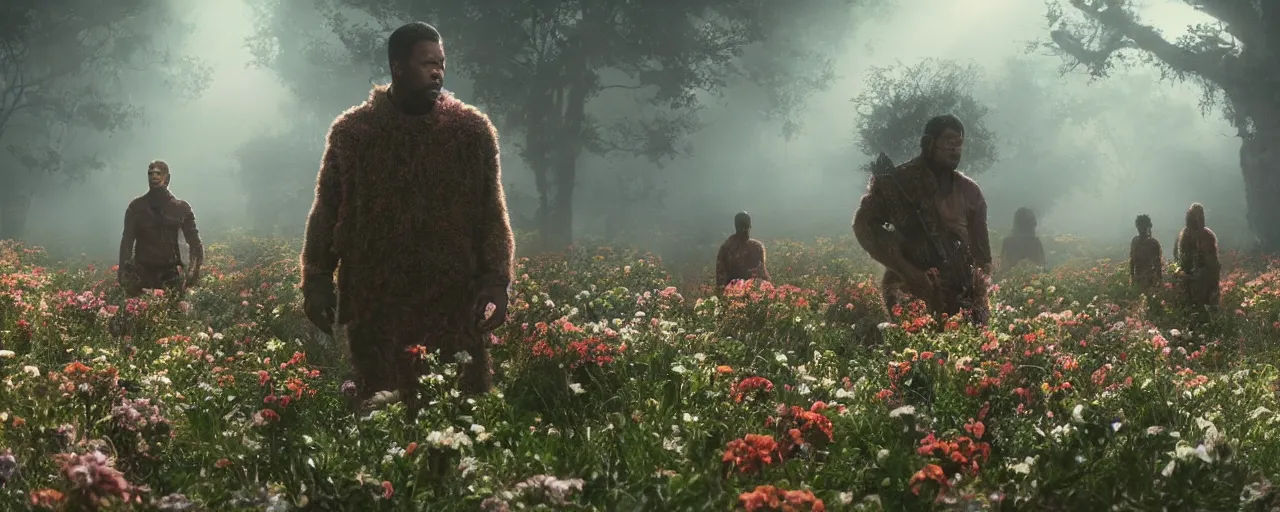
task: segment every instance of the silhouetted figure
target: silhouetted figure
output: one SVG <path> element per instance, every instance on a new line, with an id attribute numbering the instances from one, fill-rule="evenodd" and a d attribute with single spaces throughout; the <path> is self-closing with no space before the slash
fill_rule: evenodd
<path id="1" fill-rule="evenodd" d="M 1221 267 L 1219 260 L 1218 247 L 1216 235 L 1206 225 L 1205 213 L 1202 204 L 1193 203 L 1186 213 L 1185 224 L 1178 237 L 1175 256 L 1178 261 L 1181 272 L 1181 285 L 1187 304 L 1196 310 L 1215 309 L 1219 303 L 1219 287 Z"/>
<path id="2" fill-rule="evenodd" d="M 750 237 L 751 217 L 747 212 L 740 212 L 734 216 L 735 233 L 727 238 L 721 245 L 716 258 L 716 281 L 717 289 L 722 290 L 730 283 L 737 280 L 770 280 L 766 265 L 766 250 L 762 243 Z"/>
<path id="3" fill-rule="evenodd" d="M 157 160 L 149 164 L 147 170 L 149 189 L 147 193 L 131 201 L 124 214 L 124 226 L 119 253 L 118 282 L 128 296 L 137 296 L 145 289 L 181 290 L 184 286 L 198 284 L 203 257 L 203 248 L 191 204 L 175 197 L 168 188 L 171 180 L 170 168 L 165 162 Z M 188 244 L 188 262 L 185 266 L 181 260 L 178 236 L 180 232 Z"/>
<path id="4" fill-rule="evenodd" d="M 1152 236 L 1152 222 L 1149 216 L 1145 214 L 1136 216 L 1135 223 L 1138 234 L 1132 238 L 1131 243 L 1129 267 L 1132 285 L 1141 290 L 1145 291 L 1150 289 L 1162 282 L 1164 265 L 1161 246 L 1158 240 Z"/>
<path id="5" fill-rule="evenodd" d="M 1004 274 L 1023 262 L 1029 262 L 1034 265 L 1041 268 L 1045 267 L 1045 256 L 1042 243 L 1036 234 L 1037 220 L 1034 213 L 1030 208 L 1022 207 L 1015 212 L 1013 228 L 1011 234 L 1002 240 L 1002 248 L 1000 264 L 1000 273 Z"/>

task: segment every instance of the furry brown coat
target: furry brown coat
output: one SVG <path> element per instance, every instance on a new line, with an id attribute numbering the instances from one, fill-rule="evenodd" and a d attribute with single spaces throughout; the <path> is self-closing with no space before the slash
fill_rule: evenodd
<path id="1" fill-rule="evenodd" d="M 502 186 L 498 138 L 495 128 L 484 114 L 445 92 L 431 112 L 420 117 L 403 113 L 392 104 L 387 86 L 375 86 L 366 102 L 341 114 L 331 125 L 317 182 L 316 197 L 308 219 L 301 258 L 303 286 L 331 283 L 337 269 L 338 323 L 345 326 L 361 394 L 412 385 L 416 381 L 408 348 L 417 345 L 440 350 L 445 359 L 464 349 L 475 359 L 470 373 L 464 364 L 464 387 L 469 379 L 475 387 L 487 387 L 489 369 L 475 311 L 481 289 L 507 288 L 512 278 L 514 244 Z"/>
<path id="2" fill-rule="evenodd" d="M 987 281 L 992 262 L 987 221 L 987 204 L 978 183 L 955 171 L 952 190 L 946 196 L 940 193 L 938 180 L 921 158 L 915 158 L 886 173 L 872 177 L 855 216 L 854 231 L 860 245 L 878 262 L 889 266 L 894 255 L 899 255 L 916 268 L 937 271 L 933 293 L 922 293 L 918 290 L 907 290 L 903 278 L 891 269 L 886 269 L 882 284 L 887 308 L 907 300 L 906 294 L 919 295 L 935 313 L 955 314 L 963 308 L 975 309 L 975 318 L 984 318 L 988 310 Z M 944 264 L 938 251 L 945 251 L 948 264 Z"/>
<path id="3" fill-rule="evenodd" d="M 766 266 L 767 252 L 762 243 L 743 234 L 734 234 L 725 240 L 718 251 L 716 261 L 716 283 L 718 288 L 723 288 L 733 281 L 738 280 L 758 279 L 768 281 L 770 277 Z"/>
<path id="4" fill-rule="evenodd" d="M 1182 274 L 1181 284 L 1185 298 L 1191 307 L 1216 307 L 1219 302 L 1221 264 L 1219 260 L 1217 236 L 1206 225 L 1204 208 L 1197 203 L 1190 206 L 1186 214 L 1185 226 L 1179 233 L 1175 247 L 1175 257 L 1178 261 Z"/>

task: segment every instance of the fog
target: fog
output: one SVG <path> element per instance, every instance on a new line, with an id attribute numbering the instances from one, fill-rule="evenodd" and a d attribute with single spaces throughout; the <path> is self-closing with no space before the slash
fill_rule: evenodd
<path id="1" fill-rule="evenodd" d="M 690 138 L 692 153 L 657 168 L 646 160 L 583 155 L 574 212 L 576 236 L 629 236 L 633 242 L 661 251 L 677 240 L 715 244 L 732 231 L 732 215 L 741 209 L 752 213 L 758 239 L 848 235 L 850 219 L 868 176 L 860 168 L 870 159 L 855 146 L 856 109 L 850 100 L 862 92 L 869 67 L 916 63 L 926 58 L 955 59 L 982 67 L 983 78 L 974 94 L 993 108 L 987 123 L 998 138 L 1051 133 L 1055 139 L 1035 143 L 1090 153 L 1087 166 L 1062 165 L 1065 160 L 1005 159 L 975 177 L 987 193 L 994 244 L 1010 226 L 1014 209 L 1026 205 L 1037 211 L 1041 236 L 1076 235 L 1110 244 L 1129 240 L 1136 213 L 1150 214 L 1167 251 L 1190 202 L 1201 201 L 1224 247 L 1246 246 L 1252 241 L 1244 222 L 1244 198 L 1235 130 L 1215 111 L 1201 114 L 1198 87 L 1161 81 L 1154 68 L 1118 69 L 1111 78 L 1092 82 L 1083 70 L 1058 75 L 1059 57 L 1026 52 L 1027 42 L 1047 39 L 1044 4 L 1022 0 L 904 0 L 849 29 L 854 33 L 845 46 L 834 51 L 836 81 L 809 99 L 801 116 L 802 132 L 787 141 L 776 123 L 760 120 L 760 91 L 735 83 L 700 114 L 704 127 Z M 288 167 L 243 169 L 289 185 L 308 198 L 328 120 L 302 113 L 293 93 L 272 70 L 248 66 L 253 57 L 244 40 L 254 33 L 254 13 L 245 3 L 171 0 L 181 5 L 195 28 L 172 34 L 175 51 L 197 57 L 213 69 L 212 81 L 199 99 L 145 101 L 147 122 L 112 137 L 107 169 L 33 202 L 26 238 L 60 255 L 112 260 L 118 247 L 124 209 L 129 200 L 145 192 L 145 168 L 152 159 L 167 160 L 173 171 L 172 192 L 193 204 L 203 236 L 211 240 L 233 230 L 259 231 L 235 152 L 254 139 L 290 132 L 315 151 L 294 156 Z M 1054 117 L 1029 113 L 1039 100 L 1002 85 L 1016 68 L 1039 81 L 1047 98 L 1069 99 L 1092 112 L 1089 124 L 1054 131 Z M 532 178 L 512 145 L 519 137 L 504 132 L 504 176 L 514 219 L 526 229 L 537 201 Z M 1173 37 L 1204 18 L 1180 1 L 1150 1 L 1143 18 Z M 618 174 L 651 176 L 663 192 L 662 200 L 618 200 Z M 328 118 L 367 97 L 369 80 L 358 76 L 333 77 L 334 83 L 351 85 L 337 95 L 346 99 L 318 109 Z M 300 235 L 308 200 L 285 213 L 282 234 Z M 634 112 L 634 102 L 603 96 L 590 104 L 593 111 Z M 446 79 L 446 87 L 467 101 L 470 85 L 455 72 Z M 447 52 L 450 27 L 441 26 Z"/>

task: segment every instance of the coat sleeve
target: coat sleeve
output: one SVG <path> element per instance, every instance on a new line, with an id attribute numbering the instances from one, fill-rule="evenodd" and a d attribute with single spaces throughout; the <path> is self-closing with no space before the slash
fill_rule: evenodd
<path id="1" fill-rule="evenodd" d="M 124 216 L 124 223 L 118 257 L 118 265 L 123 268 L 133 257 L 137 234 L 136 229 L 136 222 L 137 224 L 135 209 L 132 203 L 126 208 Z"/>
<path id="2" fill-rule="evenodd" d="M 194 211 L 190 204 L 184 201 L 183 203 L 184 213 L 184 218 L 181 230 L 188 247 L 188 271 L 193 269 L 198 272 L 202 264 L 204 257 L 204 249 L 197 226 Z"/>
<path id="3" fill-rule="evenodd" d="M 336 251 L 335 238 L 342 198 L 342 176 L 345 153 L 350 148 L 344 144 L 346 137 L 339 121 L 329 131 L 316 183 L 314 200 L 306 223 L 301 261 L 302 286 L 314 283 L 332 283 L 333 275 L 339 263 L 339 256 Z"/>
<path id="4" fill-rule="evenodd" d="M 509 287 L 514 270 L 514 237 L 509 218 L 502 181 L 500 149 L 496 129 L 488 119 L 481 115 L 481 125 L 477 135 L 479 144 L 481 177 L 479 218 L 474 221 L 474 247 L 480 285 L 485 288 Z"/>
<path id="5" fill-rule="evenodd" d="M 985 274 L 990 274 L 992 265 L 992 253 L 990 245 L 987 214 L 988 206 L 980 190 L 975 183 L 974 192 L 976 201 L 969 220 L 971 244 L 974 258 Z"/>

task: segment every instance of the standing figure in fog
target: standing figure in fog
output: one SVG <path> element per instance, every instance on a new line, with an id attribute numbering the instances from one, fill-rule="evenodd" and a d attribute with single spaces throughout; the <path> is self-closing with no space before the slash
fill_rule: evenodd
<path id="1" fill-rule="evenodd" d="M 192 207 L 186 202 L 175 197 L 168 188 L 171 180 L 170 168 L 167 163 L 157 160 L 149 164 L 147 170 L 149 189 L 147 193 L 131 201 L 125 211 L 123 232 L 119 251 L 117 281 L 129 297 L 139 296 L 144 289 L 182 290 L 184 286 L 194 286 L 198 283 L 203 257 L 203 248 Z M 184 265 L 180 256 L 179 231 L 188 245 L 188 262 Z"/>
<path id="2" fill-rule="evenodd" d="M 747 212 L 740 212 L 734 216 L 735 233 L 727 238 L 720 247 L 716 259 L 716 285 L 718 290 L 722 290 L 732 281 L 755 279 L 769 281 L 770 277 L 766 267 L 766 250 L 762 243 L 750 237 L 751 217 Z"/>
<path id="3" fill-rule="evenodd" d="M 1164 265 L 1161 246 L 1158 240 L 1152 236 L 1152 222 L 1149 216 L 1145 214 L 1136 216 L 1135 223 L 1138 233 L 1131 241 L 1129 269 L 1131 278 L 1131 284 L 1140 290 L 1146 291 L 1158 285 L 1163 279 L 1163 269 Z"/>
<path id="4" fill-rule="evenodd" d="M 1219 302 L 1219 285 L 1221 268 L 1216 235 L 1206 225 L 1205 213 L 1202 204 L 1194 203 L 1187 210 L 1184 228 L 1180 231 L 1175 248 L 1175 259 L 1178 261 L 1181 273 L 1181 287 L 1187 304 L 1197 310 L 1216 308 Z"/>
<path id="5" fill-rule="evenodd" d="M 920 144 L 922 154 L 885 174 L 872 176 L 853 220 L 853 231 L 860 245 L 872 258 L 886 267 L 883 286 L 887 308 L 907 300 L 907 295 L 923 300 L 934 313 L 956 314 L 963 310 L 971 310 L 974 322 L 985 323 L 988 315 L 987 288 L 992 262 L 987 225 L 987 204 L 977 183 L 957 170 L 961 158 L 965 132 L 961 120 L 949 114 L 930 119 L 925 126 Z"/>
<path id="6" fill-rule="evenodd" d="M 1042 243 L 1036 234 L 1037 220 L 1033 211 L 1025 206 L 1015 211 L 1013 230 L 1002 242 L 1002 248 L 1000 264 L 1000 273 L 1004 274 L 1024 261 L 1041 268 L 1045 267 L 1045 255 Z"/>
<path id="7" fill-rule="evenodd" d="M 417 414 L 416 383 L 423 370 L 415 346 L 439 351 L 443 360 L 460 363 L 460 387 L 467 393 L 485 393 L 492 387 L 486 334 L 506 321 L 509 287 L 512 281 L 514 244 L 501 179 L 498 135 L 487 116 L 441 88 L 447 66 L 441 35 L 431 26 L 417 21 L 398 28 L 388 38 L 388 56 L 393 82 L 373 87 L 368 100 L 338 116 L 329 129 L 301 255 L 303 304 L 309 320 L 330 334 L 335 323 L 345 327 L 359 400 L 383 390 L 400 394 L 411 414 Z M 489 305 L 496 309 L 486 318 Z"/>

